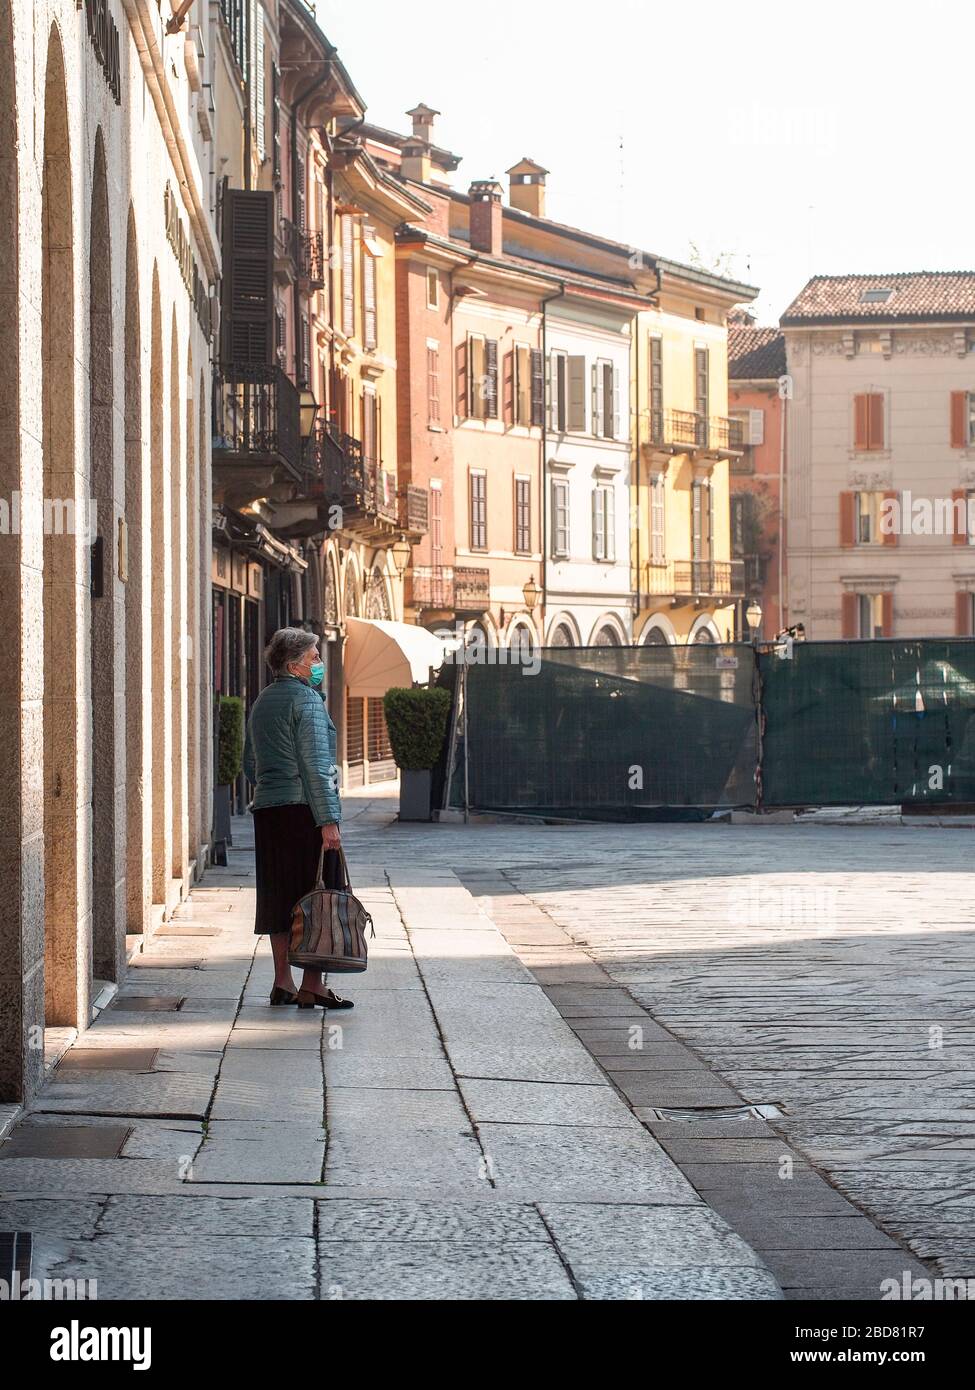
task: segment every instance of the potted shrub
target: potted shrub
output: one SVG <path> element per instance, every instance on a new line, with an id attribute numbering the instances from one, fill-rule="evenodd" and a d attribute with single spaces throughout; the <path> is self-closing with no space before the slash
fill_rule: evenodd
<path id="1" fill-rule="evenodd" d="M 438 761 L 445 740 L 452 703 L 451 693 L 443 689 L 416 688 L 412 689 L 395 688 L 386 692 L 384 699 L 385 714 L 393 756 L 401 772 L 400 821 L 429 821 L 431 817 L 431 792 L 432 770 Z"/>
<path id="2" fill-rule="evenodd" d="M 220 696 L 218 702 L 217 763 L 214 793 L 214 834 L 213 859 L 216 864 L 227 864 L 226 850 L 228 845 L 232 845 L 231 822 L 231 809 L 232 789 L 241 771 L 244 740 L 244 703 L 239 697 Z"/>

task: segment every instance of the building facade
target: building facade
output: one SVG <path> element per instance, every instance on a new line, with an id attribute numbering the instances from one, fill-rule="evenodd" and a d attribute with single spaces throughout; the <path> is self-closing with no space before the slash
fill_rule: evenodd
<path id="1" fill-rule="evenodd" d="M 639 470 L 635 477 L 633 559 L 636 582 L 635 641 L 676 643 L 729 641 L 735 638 L 735 614 L 743 593 L 743 565 L 731 554 L 729 468 L 743 453 L 738 425 L 728 414 L 728 316 L 734 305 L 753 300 L 756 289 L 658 257 L 659 288 L 656 305 L 640 314 L 634 363 L 635 426 L 639 449 Z"/>
<path id="2" fill-rule="evenodd" d="M 751 603 L 757 603 L 763 612 L 756 636 L 769 639 L 788 625 L 783 599 L 787 584 L 785 535 L 786 431 L 789 389 L 786 374 L 785 343 L 781 330 L 743 321 L 728 328 L 729 413 L 741 443 L 741 453 L 730 460 L 731 556 L 742 563 L 744 571 L 743 590 L 736 615 L 736 634 L 746 641 L 751 634 L 743 613 Z"/>
<path id="3" fill-rule="evenodd" d="M 788 407 L 788 622 L 804 624 L 809 639 L 971 635 L 975 568 L 967 501 L 975 489 L 975 433 L 971 403 L 975 398 L 975 275 L 965 272 L 814 277 L 782 317 L 791 394 Z"/>
<path id="4" fill-rule="evenodd" d="M 175 15 L 141 0 L 42 0 L 0 6 L 0 293 L 8 344 L 2 367 L 0 422 L 0 571 L 4 588 L 2 724 L 10 782 L 3 815 L 4 900 L 0 970 L 0 1097 L 30 1098 L 43 1075 L 45 1033 L 82 1029 L 125 968 L 127 934 L 145 933 L 181 900 L 206 852 L 210 826 L 209 437 L 211 298 L 221 268 L 213 208 L 210 6 L 200 0 Z"/>

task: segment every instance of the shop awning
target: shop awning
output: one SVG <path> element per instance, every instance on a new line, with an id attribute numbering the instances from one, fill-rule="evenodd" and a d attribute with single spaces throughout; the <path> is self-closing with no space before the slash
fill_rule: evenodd
<path id="1" fill-rule="evenodd" d="M 344 652 L 344 673 L 347 690 L 351 696 L 378 698 L 392 687 L 410 688 L 416 683 L 427 683 L 431 667 L 436 671 L 443 664 L 445 652 L 443 641 L 421 627 L 390 621 L 346 618 L 347 637 Z"/>

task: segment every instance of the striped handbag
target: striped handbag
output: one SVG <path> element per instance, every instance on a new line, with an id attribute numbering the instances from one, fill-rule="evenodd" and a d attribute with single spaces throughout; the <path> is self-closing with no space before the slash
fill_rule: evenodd
<path id="1" fill-rule="evenodd" d="M 293 909 L 289 947 L 290 965 L 326 973 L 362 973 L 368 966 L 366 935 L 367 928 L 376 936 L 371 916 L 351 891 L 347 862 L 343 850 L 339 849 L 344 887 L 339 889 L 327 889 L 324 885 L 324 861 L 325 849 L 323 844 L 315 888 L 296 903 Z"/>

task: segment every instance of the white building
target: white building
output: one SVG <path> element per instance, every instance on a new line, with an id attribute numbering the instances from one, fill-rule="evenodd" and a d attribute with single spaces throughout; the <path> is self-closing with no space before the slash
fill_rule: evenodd
<path id="1" fill-rule="evenodd" d="M 790 391 L 787 449 L 787 622 L 804 624 L 810 639 L 972 635 L 975 562 L 972 531 L 966 520 L 967 501 L 975 491 L 975 272 L 814 277 L 783 315 Z"/>
<path id="2" fill-rule="evenodd" d="M 213 206 L 211 5 L 205 0 L 177 7 L 135 0 L 15 0 L 0 6 L 0 309 L 6 340 L 0 363 L 0 639 L 3 655 L 0 713 L 7 781 L 0 832 L 4 890 L 0 961 L 0 1101 L 30 1097 L 42 1076 L 44 1026 L 85 1029 L 99 994 L 125 972 L 127 933 L 145 932 L 185 895 L 208 839 L 211 776 L 209 671 L 210 473 L 209 434 L 211 293 L 220 271 Z"/>
<path id="3" fill-rule="evenodd" d="M 545 443 L 546 493 L 546 644 L 555 646 L 628 645 L 632 640 L 633 596 L 629 548 L 631 459 L 630 360 L 633 307 L 626 303 L 600 302 L 567 286 L 563 296 L 548 306 L 546 315 L 547 431 Z"/>

